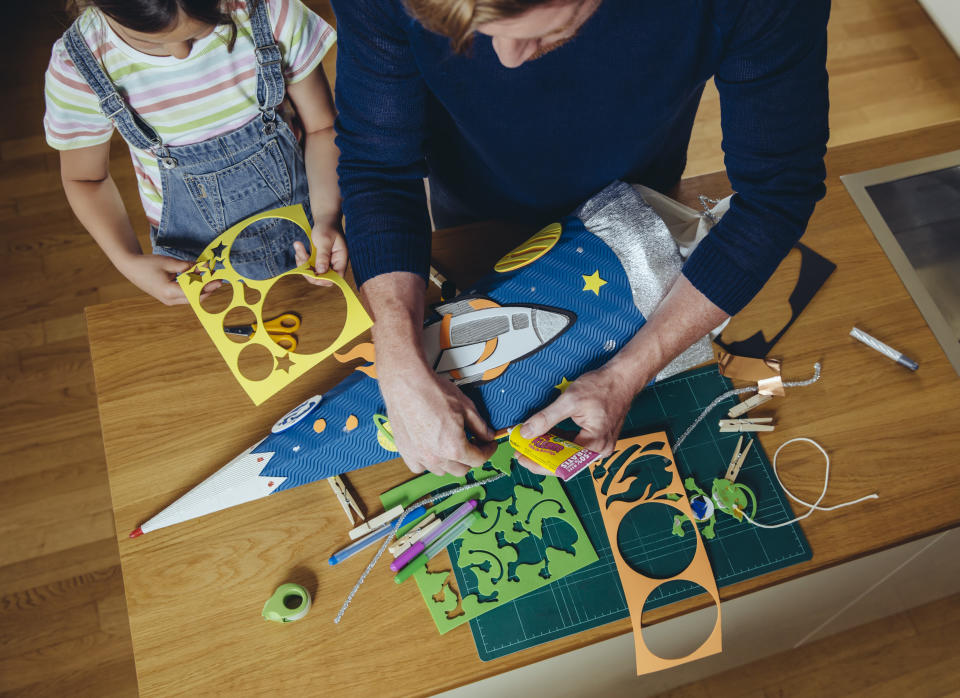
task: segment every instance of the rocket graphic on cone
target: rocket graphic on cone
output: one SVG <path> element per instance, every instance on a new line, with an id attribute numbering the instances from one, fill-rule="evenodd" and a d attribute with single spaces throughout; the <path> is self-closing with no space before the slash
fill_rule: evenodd
<path id="1" fill-rule="evenodd" d="M 578 219 L 570 216 L 561 223 L 549 226 L 502 259 L 493 272 L 464 294 L 437 307 L 422 331 L 425 354 L 437 373 L 452 380 L 473 400 L 482 415 L 496 431 L 517 424 L 558 396 L 556 385 L 601 365 L 646 322 L 635 305 L 629 281 L 617 253 Z M 132 537 L 312 482 L 396 458 L 397 454 L 376 376 L 372 345 L 363 345 L 337 357 L 345 362 L 362 356 L 367 362 L 329 391 L 305 401 L 275 423 L 269 434 L 131 533 Z"/>

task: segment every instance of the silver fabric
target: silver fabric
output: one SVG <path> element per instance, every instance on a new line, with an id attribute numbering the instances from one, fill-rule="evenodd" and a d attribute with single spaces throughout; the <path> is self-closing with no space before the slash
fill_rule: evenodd
<path id="1" fill-rule="evenodd" d="M 681 272 L 682 261 L 677 244 L 663 220 L 631 185 L 618 181 L 610 185 L 579 207 L 573 214 L 581 219 L 587 229 L 606 243 L 619 259 L 626 273 L 632 292 L 634 303 L 645 318 L 650 318 Z M 709 337 L 704 336 L 670 363 L 656 376 L 660 380 L 713 359 L 713 354 Z"/>

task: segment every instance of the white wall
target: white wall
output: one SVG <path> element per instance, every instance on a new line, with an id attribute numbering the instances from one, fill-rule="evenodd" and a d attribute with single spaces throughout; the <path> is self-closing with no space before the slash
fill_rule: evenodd
<path id="1" fill-rule="evenodd" d="M 918 0 L 922 5 L 956 52 L 960 55 L 960 0 Z"/>

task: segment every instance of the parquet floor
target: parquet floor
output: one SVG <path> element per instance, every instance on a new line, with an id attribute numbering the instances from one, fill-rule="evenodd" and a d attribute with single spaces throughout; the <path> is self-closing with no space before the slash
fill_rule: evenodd
<path id="1" fill-rule="evenodd" d="M 0 695 L 128 696 L 136 693 L 136 681 L 82 308 L 138 293 L 109 264 L 72 215 L 61 191 L 57 155 L 42 141 L 43 75 L 51 44 L 69 23 L 59 0 L 5 3 L 5 21 L 0 29 L 2 108 L 0 115 L 0 292 L 0 544 Z M 830 39 L 833 143 L 840 144 L 960 118 L 960 64 L 914 0 L 835 0 Z M 954 598 L 856 636 L 844 653 L 856 671 L 871 672 L 876 665 L 898 667 L 884 685 L 906 687 L 941 655 L 940 640 L 948 630 L 957 636 L 960 600 Z M 689 175 L 721 169 L 719 110 L 715 91 L 708 88 L 691 143 Z M 126 150 L 117 141 L 112 154 L 112 170 L 138 230 L 146 231 Z M 745 695 L 807 695 L 801 683 L 770 681 L 751 684 Z M 839 669 L 828 661 L 830 650 L 820 648 L 820 682 Z M 951 672 L 956 687 L 959 663 L 944 660 L 935 666 Z M 309 3 L 332 21 L 326 0 Z M 792 664 L 801 661 L 796 654 L 776 661 Z M 858 655 L 859 638 L 869 640 Z M 902 632 L 909 620 L 915 632 Z M 333 55 L 324 64 L 332 73 Z M 919 623 L 918 616 L 938 622 Z"/>
<path id="2" fill-rule="evenodd" d="M 820 641 L 778 654 L 665 693 L 661 698 L 935 698 L 960 696 L 960 663 L 956 660 L 960 651 L 960 594 L 846 631 Z"/>

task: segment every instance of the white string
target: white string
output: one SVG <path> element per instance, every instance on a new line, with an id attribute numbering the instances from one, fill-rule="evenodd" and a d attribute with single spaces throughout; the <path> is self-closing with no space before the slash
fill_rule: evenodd
<path id="1" fill-rule="evenodd" d="M 494 482 L 506 476 L 502 471 L 499 475 L 470 484 L 447 490 L 435 495 L 429 495 L 407 506 L 397 518 L 391 533 L 385 537 L 377 553 L 365 569 L 345 600 L 334 620 L 335 625 L 339 623 L 362 584 L 381 558 L 388 546 L 394 539 L 407 513 L 421 505 L 435 502 L 465 491 L 474 489 L 479 486 Z"/>
<path id="2" fill-rule="evenodd" d="M 819 506 L 827 492 L 830 469 L 830 458 L 824 449 L 816 442 L 809 438 L 803 437 L 796 437 L 785 442 L 777 449 L 773 457 L 772 468 L 778 483 L 788 497 L 794 501 L 809 508 L 807 512 L 790 520 L 770 525 L 757 522 L 744 512 L 742 512 L 745 519 L 757 527 L 768 529 L 778 528 L 798 522 L 806 518 L 815 511 L 830 511 L 849 506 L 871 499 L 877 499 L 879 495 L 875 493 L 857 499 L 831 506 L 825 507 Z M 825 467 L 823 488 L 815 503 L 806 502 L 793 494 L 784 484 L 780 478 L 777 469 L 777 459 L 780 452 L 788 445 L 795 442 L 808 442 L 817 448 L 825 458 Z"/>
<path id="3" fill-rule="evenodd" d="M 673 448 L 675 452 L 687 437 L 714 408 L 723 401 L 732 396 L 752 392 L 758 392 L 758 386 L 749 386 L 744 388 L 732 389 L 722 394 L 713 400 L 701 413 L 697 418 L 686 430 L 674 444 Z M 818 362 L 814 364 L 814 372 L 811 378 L 799 381 L 786 381 L 781 384 L 785 387 L 805 387 L 811 385 L 819 380 L 821 375 L 821 364 Z"/>

